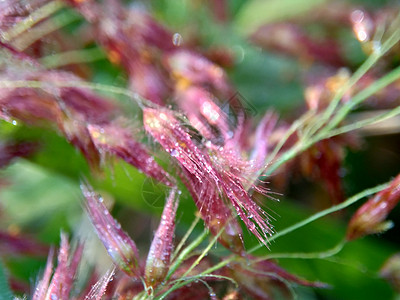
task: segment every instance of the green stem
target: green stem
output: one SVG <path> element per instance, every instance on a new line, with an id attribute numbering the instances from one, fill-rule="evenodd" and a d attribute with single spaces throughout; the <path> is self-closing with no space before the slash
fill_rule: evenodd
<path id="1" fill-rule="evenodd" d="M 290 149 L 281 155 L 276 162 L 271 165 L 265 172 L 266 175 L 270 175 L 283 164 L 296 156 L 300 153 L 319 141 L 338 134 L 341 132 L 339 131 L 332 131 L 349 113 L 354 107 L 378 91 L 400 78 L 400 67 L 397 67 L 396 69 L 387 74 L 353 97 L 352 100 L 342 106 L 342 107 L 335 116 L 318 134 L 311 138 L 300 141 Z M 370 120 L 375 122 L 386 119 L 398 113 L 396 107 L 395 112 L 388 113 L 388 116 L 381 116 L 375 120 Z M 350 124 L 345 130 L 349 131 L 358 128 L 359 124 Z"/>
<path id="2" fill-rule="evenodd" d="M 330 131 L 326 138 L 328 138 L 345 133 L 358 129 L 362 128 L 369 125 L 375 124 L 396 116 L 400 114 L 400 106 L 396 108 L 387 112 L 377 115 L 373 117 L 358 121 L 354 123 L 344 126 L 338 128 Z"/>
<path id="3" fill-rule="evenodd" d="M 195 227 L 199 221 L 200 219 L 200 215 L 198 214 L 188 230 L 185 234 L 176 248 L 172 256 L 171 261 L 175 261 L 174 260 L 176 256 L 179 252 L 192 232 Z"/>
<path id="4" fill-rule="evenodd" d="M 202 252 L 198 257 L 194 263 L 190 266 L 182 276 L 182 278 L 185 278 L 200 262 L 208 253 L 212 247 L 216 242 L 224 230 L 224 229 L 220 230 L 218 234 L 214 236 L 214 237 L 208 245 Z M 199 242 L 195 242 L 200 239 L 198 238 L 190 245 L 184 250 L 183 250 L 181 255 L 178 258 L 174 265 L 170 270 L 167 276 L 165 282 L 172 275 L 177 268 L 183 261 L 190 252 L 199 245 L 204 238 Z M 181 285 L 178 283 L 176 283 L 161 296 L 160 299 L 162 299 L 171 292 L 179 287 Z M 186 282 L 185 280 L 184 285 L 188 284 L 187 280 Z"/>
<path id="5" fill-rule="evenodd" d="M 71 23 L 80 19 L 80 18 L 77 14 L 70 11 L 63 11 L 55 17 L 45 20 L 27 32 L 25 32 L 17 37 L 12 43 L 13 46 L 20 51 L 23 51 L 36 41 L 49 34 L 52 32 L 57 30 Z"/>
<path id="6" fill-rule="evenodd" d="M 396 80 L 400 78 L 400 67 L 396 68 L 387 74 L 383 77 L 377 80 L 372 84 L 365 89 L 360 92 L 356 95 L 348 102 L 344 104 L 333 118 L 323 130 L 321 133 L 323 135 L 325 134 L 337 126 L 348 114 L 354 107 L 366 99 L 385 87 L 392 83 Z"/>
<path id="7" fill-rule="evenodd" d="M 341 99 L 346 92 L 355 85 L 362 76 L 364 76 L 369 69 L 388 51 L 399 41 L 400 37 L 400 31 L 395 27 L 396 29 L 388 39 L 384 43 L 381 47 L 380 52 L 373 52 L 371 56 L 369 56 L 365 62 L 361 65 L 345 85 L 336 94 L 328 107 L 325 111 L 321 120 L 321 124 L 324 124 L 332 115 L 339 104 Z M 393 23 L 398 23 L 400 18 L 398 16 L 396 22 Z"/>
<path id="8" fill-rule="evenodd" d="M 16 24 L 10 29 L 6 32 L 2 33 L 2 39 L 7 42 L 12 40 L 19 35 L 25 31 L 26 31 L 39 22 L 48 17 L 63 7 L 64 7 L 64 2 L 56 0 L 51 2 L 47 3 L 41 7 L 30 13 L 29 16 L 24 19 Z"/>
<path id="9" fill-rule="evenodd" d="M 372 188 L 367 189 L 351 197 L 345 201 L 339 204 L 314 214 L 307 218 L 301 221 L 290 226 L 283 230 L 276 233 L 269 238 L 269 243 L 300 228 L 310 223 L 327 215 L 345 208 L 353 204 L 363 198 L 378 192 L 388 187 L 389 183 L 385 183 Z M 258 245 L 249 250 L 249 254 L 257 250 L 264 245 Z"/>
<path id="10" fill-rule="evenodd" d="M 256 262 L 259 261 L 265 260 L 282 258 L 299 259 L 322 259 L 333 256 L 340 252 L 346 244 L 346 240 L 344 239 L 341 241 L 336 245 L 332 248 L 322 252 L 300 253 L 280 253 L 272 254 L 260 257 L 257 257 Z"/>
<path id="11" fill-rule="evenodd" d="M 218 232 L 218 234 L 214 236 L 214 237 L 208 245 L 202 252 L 188 270 L 184 273 L 183 277 L 184 277 L 192 271 L 200 262 L 207 254 L 215 243 L 216 243 L 220 235 L 223 233 L 224 229 L 224 228 Z"/>
<path id="12" fill-rule="evenodd" d="M 249 186 L 247 186 L 247 189 L 251 188 L 259 177 L 263 174 L 268 165 L 274 160 L 278 153 L 282 148 L 292 134 L 296 132 L 313 114 L 313 112 L 310 112 L 305 114 L 300 118 L 294 122 L 290 128 L 286 131 L 284 135 L 271 154 L 265 159 L 264 166 L 253 178 L 251 178 Z M 275 170 L 278 166 L 274 167 L 275 163 L 270 167 L 268 167 L 268 174 L 265 175 L 267 175 L 272 173 L 271 169 Z"/>
<path id="13" fill-rule="evenodd" d="M 307 142 L 307 143 L 299 141 L 291 148 L 282 154 L 274 163 L 270 165 L 264 173 L 266 176 L 270 175 L 275 171 L 282 165 L 296 156 L 301 152 L 305 150 L 312 145 L 311 143 Z"/>
<path id="14" fill-rule="evenodd" d="M 200 275 L 210 274 L 211 273 L 223 267 L 236 260 L 237 256 L 231 256 L 226 259 L 211 267 L 200 273 Z"/>
<path id="15" fill-rule="evenodd" d="M 169 281 L 168 280 L 177 269 L 190 254 L 194 249 L 202 243 L 207 236 L 209 232 L 205 230 L 201 235 L 196 238 L 196 240 L 195 240 L 184 249 L 171 266 L 167 275 L 165 279 L 165 281 Z"/>
<path id="16" fill-rule="evenodd" d="M 53 68 L 57 68 L 63 66 L 72 64 L 85 63 L 99 60 L 103 59 L 107 57 L 104 52 L 99 48 L 93 48 L 91 49 L 77 50 L 64 52 L 62 53 L 54 54 L 44 57 L 40 59 L 41 63 L 48 69 Z"/>
<path id="17" fill-rule="evenodd" d="M 86 88 L 91 90 L 95 90 L 113 94 L 125 96 L 136 101 L 140 105 L 145 105 L 151 107 L 155 105 L 147 100 L 141 97 L 136 93 L 124 88 L 115 86 L 98 83 L 94 83 L 82 81 L 52 81 L 44 83 L 40 81 L 18 80 L 13 81 L 11 80 L 2 80 L 0 83 L 0 88 L 35 88 L 45 90 L 51 85 L 61 88 Z"/>

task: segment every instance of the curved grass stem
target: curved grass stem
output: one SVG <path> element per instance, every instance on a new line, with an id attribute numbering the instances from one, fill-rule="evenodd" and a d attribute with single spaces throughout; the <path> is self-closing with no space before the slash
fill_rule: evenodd
<path id="1" fill-rule="evenodd" d="M 312 215 L 311 216 L 280 231 L 279 231 L 270 237 L 269 240 L 271 242 L 300 228 L 310 223 L 327 215 L 345 208 L 351 205 L 365 197 L 376 193 L 388 187 L 389 183 L 385 183 L 375 187 L 367 189 L 349 198 L 345 201 L 337 205 L 335 205 L 329 208 Z M 249 250 L 249 254 L 257 250 L 262 247 L 262 245 L 258 245 Z"/>
<path id="2" fill-rule="evenodd" d="M 1 36 L 4 41 L 7 42 L 11 41 L 24 32 L 31 28 L 36 24 L 53 14 L 59 10 L 64 7 L 64 3 L 60 0 L 56 0 L 45 4 L 39 8 L 32 12 L 25 18 L 21 21 L 15 24 L 12 28 L 5 32 L 3 32 Z"/>
<path id="3" fill-rule="evenodd" d="M 365 75 L 377 61 L 388 51 L 400 40 L 400 31 L 397 26 L 400 21 L 400 14 L 393 23 L 393 27 L 395 30 L 382 45 L 378 51 L 374 51 L 367 59 L 357 70 L 345 85 L 335 95 L 327 109 L 325 111 L 321 120 L 323 125 L 334 113 L 339 104 L 341 99 L 345 93 L 355 85 L 361 77 Z"/>
<path id="4" fill-rule="evenodd" d="M 266 255 L 266 256 L 259 257 L 254 261 L 260 261 L 265 260 L 282 258 L 299 259 L 322 259 L 327 258 L 333 256 L 337 254 L 342 250 L 346 243 L 346 242 L 345 238 L 337 244 L 332 248 L 324 251 L 319 252 L 299 253 L 279 253 Z"/>
<path id="5" fill-rule="evenodd" d="M 400 78 L 400 67 L 396 68 L 381 78 L 377 80 L 372 84 L 365 89 L 360 92 L 356 95 L 348 102 L 343 105 L 338 111 L 330 122 L 325 126 L 321 132 L 322 136 L 326 135 L 341 122 L 342 122 L 352 109 L 366 99 L 395 81 Z"/>
<path id="6" fill-rule="evenodd" d="M 47 69 L 56 68 L 72 64 L 85 63 L 91 62 L 103 59 L 107 57 L 105 53 L 99 48 L 91 48 L 93 49 L 74 50 L 61 53 L 54 54 L 44 57 L 40 59 L 41 62 Z"/>
<path id="7" fill-rule="evenodd" d="M 166 282 L 183 262 L 191 253 L 197 247 L 204 241 L 208 234 L 208 230 L 204 230 L 202 234 L 198 236 L 195 240 L 184 249 L 182 251 L 172 264 L 167 275 L 165 279 Z"/>
<path id="8" fill-rule="evenodd" d="M 198 214 L 187 231 L 184 236 L 180 241 L 174 252 L 172 256 L 171 261 L 174 261 L 175 258 L 179 252 L 182 248 L 188 238 L 201 218 L 199 214 Z"/>

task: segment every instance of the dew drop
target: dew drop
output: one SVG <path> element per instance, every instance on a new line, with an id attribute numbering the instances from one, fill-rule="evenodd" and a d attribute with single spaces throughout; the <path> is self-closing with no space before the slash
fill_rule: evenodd
<path id="1" fill-rule="evenodd" d="M 12 124 L 15 126 L 18 125 L 17 121 L 16 120 L 12 120 Z"/>
<path id="2" fill-rule="evenodd" d="M 183 40 L 182 36 L 178 33 L 175 33 L 173 36 L 173 44 L 176 46 L 180 46 L 182 44 Z"/>
<path id="3" fill-rule="evenodd" d="M 380 41 L 373 41 L 372 44 L 372 48 L 374 53 L 378 55 L 379 54 L 381 54 L 381 51 L 382 45 Z"/>
<path id="4" fill-rule="evenodd" d="M 248 226 L 248 227 L 250 231 L 254 231 L 256 227 L 254 223 L 250 223 Z"/>
<path id="5" fill-rule="evenodd" d="M 180 154 L 179 153 L 177 150 L 173 149 L 170 153 L 170 154 L 172 157 L 176 157 Z"/>

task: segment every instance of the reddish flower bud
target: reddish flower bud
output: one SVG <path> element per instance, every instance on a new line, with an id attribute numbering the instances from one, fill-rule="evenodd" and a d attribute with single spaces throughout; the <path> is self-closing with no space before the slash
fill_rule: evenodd
<path id="1" fill-rule="evenodd" d="M 137 58 L 131 58 L 129 67 L 128 71 L 130 75 L 129 80 L 131 90 L 136 92 L 142 97 L 155 103 L 161 105 L 163 105 L 165 101 L 168 97 L 170 92 L 166 84 L 168 79 L 154 64 L 154 62 L 143 61 L 143 59 Z"/>
<path id="2" fill-rule="evenodd" d="M 170 53 L 166 58 L 165 63 L 168 69 L 170 70 L 177 80 L 178 87 L 181 86 L 185 82 L 195 85 L 204 85 L 211 86 L 222 93 L 226 93 L 229 91 L 229 87 L 227 83 L 227 78 L 223 69 L 197 53 L 186 50 L 178 50 Z"/>
<path id="3" fill-rule="evenodd" d="M 105 48 L 108 54 L 109 60 L 113 63 L 122 65 L 129 74 L 130 87 L 141 96 L 157 104 L 163 104 L 168 95 L 169 88 L 167 83 L 168 79 L 166 74 L 157 64 L 158 57 L 160 56 L 160 51 L 168 51 L 174 48 L 172 34 L 157 22 L 150 16 L 142 11 L 124 7 L 117 2 L 108 1 L 103 4 L 99 4 L 93 1 L 86 1 L 78 4 L 77 1 L 69 0 L 71 4 L 77 7 L 87 20 L 93 24 L 95 34 L 94 38 Z"/>
<path id="4" fill-rule="evenodd" d="M 110 214 L 103 202 L 103 198 L 92 190 L 88 185 L 82 184 L 81 187 L 83 193 L 86 199 L 86 207 L 90 218 L 100 239 L 114 262 L 121 270 L 131 277 L 137 277 L 141 276 L 141 271 L 138 264 L 138 259 L 139 257 L 137 248 L 133 240 L 122 230 L 120 225 Z"/>
<path id="5" fill-rule="evenodd" d="M 15 118 L 19 119 L 26 123 L 34 125 L 50 125 L 58 128 L 68 141 L 81 151 L 91 166 L 95 171 L 99 166 L 102 152 L 108 152 L 121 158 L 146 174 L 169 186 L 174 186 L 174 179 L 160 167 L 154 159 L 141 144 L 137 142 L 127 129 L 112 121 L 115 114 L 121 113 L 111 100 L 103 98 L 84 88 L 76 87 L 58 87 L 56 83 L 52 86 L 51 82 L 80 82 L 80 79 L 70 73 L 58 71 L 44 71 L 28 72 L 20 74 L 7 73 L 6 79 L 14 79 L 35 80 L 43 82 L 43 86 L 47 86 L 46 90 L 27 88 L 6 89 L 4 93 L 0 95 L 0 117 L 9 121 Z M 0 155 L 0 164 L 3 159 Z"/>
<path id="6" fill-rule="evenodd" d="M 168 186 L 175 186 L 174 180 L 154 159 L 147 151 L 142 144 L 138 143 L 127 129 L 122 127 L 115 123 L 109 123 L 100 125 L 89 124 L 88 129 L 90 136 L 96 147 L 101 152 L 107 152 L 119 157 L 139 170 L 161 182 Z"/>
<path id="7" fill-rule="evenodd" d="M 389 281 L 397 292 L 400 293 L 400 253 L 396 253 L 390 257 L 389 258 L 384 264 L 381 269 L 379 273 L 381 277 L 382 277 Z"/>
<path id="8" fill-rule="evenodd" d="M 180 107 L 185 113 L 193 127 L 197 129 L 206 139 L 215 141 L 219 139 L 225 140 L 229 138 L 232 134 L 226 113 L 222 111 L 222 110 L 215 102 L 212 95 L 204 89 L 196 86 L 192 86 L 187 88 L 176 90 L 176 99 Z"/>
<path id="9" fill-rule="evenodd" d="M 384 221 L 391 210 L 396 206 L 400 199 L 400 175 L 398 175 L 391 183 L 389 187 L 383 190 L 370 199 L 359 208 L 353 216 L 349 224 L 346 236 L 348 240 L 353 240 L 368 234 L 378 233 L 387 230 L 391 226 L 391 222 L 384 222 Z"/>
<path id="10" fill-rule="evenodd" d="M 170 264 L 170 259 L 173 248 L 173 240 L 175 228 L 175 217 L 178 204 L 178 198 L 176 189 L 172 189 L 168 197 L 161 217 L 161 221 L 153 239 L 146 261 L 145 276 L 145 281 L 147 286 L 155 287 L 160 283 L 161 283 L 167 274 Z"/>
<path id="11" fill-rule="evenodd" d="M 108 122 L 117 110 L 111 101 L 108 101 L 86 89 L 77 87 L 58 87 L 56 82 L 81 82 L 79 78 L 66 72 L 52 71 L 27 71 L 20 74 L 15 74 L 15 70 L 11 71 L 6 70 L 5 75 L 5 80 L 32 80 L 41 82 L 44 89 L 26 88 L 16 88 L 4 89 L 4 91 L 0 96 L 0 117 L 8 121 L 15 119 L 19 119 L 25 123 L 37 126 L 51 126 L 60 130 L 67 140 L 81 151 L 94 169 L 98 167 L 100 158 L 99 154 L 91 139 L 86 127 L 87 122 L 96 124 Z M 55 81 L 54 85 L 50 84 Z"/>

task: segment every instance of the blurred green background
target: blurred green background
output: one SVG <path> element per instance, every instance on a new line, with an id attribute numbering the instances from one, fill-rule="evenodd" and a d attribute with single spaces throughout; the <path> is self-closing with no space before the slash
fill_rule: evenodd
<path id="1" fill-rule="evenodd" d="M 145 254 L 162 209 L 164 188 L 150 180 L 127 164 L 117 160 L 100 176 L 93 176 L 84 158 L 60 136 L 51 131 L 29 127 L 19 124 L 13 125 L 0 120 L 0 139 L 39 141 L 41 150 L 29 159 L 19 159 L 0 173 L 11 184 L 0 188 L 1 228 L 6 229 L 13 226 L 47 244 L 58 245 L 61 230 L 73 234 L 83 213 L 79 185 L 81 179 L 88 178 L 99 191 L 113 196 L 116 201 L 114 213 Z M 257 109 L 257 117 L 261 117 L 266 110 L 272 108 L 288 119 L 295 116 L 304 103 L 303 97 L 304 87 L 301 80 L 304 66 L 294 58 L 273 52 L 264 51 L 248 42 L 247 34 L 261 24 L 283 20 L 311 12 L 315 5 L 322 5 L 324 0 L 313 0 L 227 1 L 231 19 L 229 25 L 216 22 L 204 1 L 174 0 L 153 1 L 147 2 L 136 2 L 132 4 L 149 8 L 156 18 L 175 32 L 179 32 L 185 41 L 196 40 L 202 51 L 211 47 L 226 47 L 233 50 L 236 56 L 244 56 L 227 70 L 230 80 L 243 97 Z M 371 236 L 347 244 L 342 252 L 332 258 L 323 260 L 279 259 L 280 265 L 303 278 L 325 282 L 331 286 L 327 289 L 295 288 L 299 299 L 393 299 L 395 294 L 387 282 L 379 278 L 377 272 L 387 258 L 399 250 L 400 240 L 397 226 L 400 222 L 399 207 L 389 215 L 396 225 L 394 229 L 378 236 Z M 365 137 L 360 150 L 347 151 L 343 179 L 346 195 L 350 196 L 365 189 L 387 181 L 400 171 L 400 135 L 395 135 Z M 273 242 L 268 250 L 264 248 L 257 254 L 325 251 L 335 246 L 344 236 L 346 229 L 346 221 L 360 204 L 356 204 L 340 214 L 323 218 Z M 278 201 L 262 199 L 264 205 L 275 219 L 273 222 L 276 232 L 318 211 L 315 205 L 316 197 L 321 196 L 321 187 L 305 180 L 299 180 L 291 184 Z M 5 265 L 17 278 L 35 283 L 39 270 L 43 269 L 45 259 L 16 258 L 4 259 Z M 93 81 L 107 84 L 125 86 L 126 78 L 123 72 L 103 59 L 89 64 Z M 343 29 L 342 43 L 346 52 L 349 70 L 354 71 L 366 57 L 350 29 Z M 178 212 L 178 238 L 183 235 L 194 217 L 195 207 L 187 193 L 183 195 Z M 391 1 L 362 0 L 352 2 L 372 10 L 391 5 Z M 258 243 L 245 229 L 245 241 L 248 249 Z M 70 33 L 73 26 L 81 26 L 79 22 L 64 30 Z M 219 246 L 213 251 L 224 254 L 224 250 Z M 138 226 L 137 220 L 149 226 Z M 279 193 L 284 191 L 272 190 Z"/>

